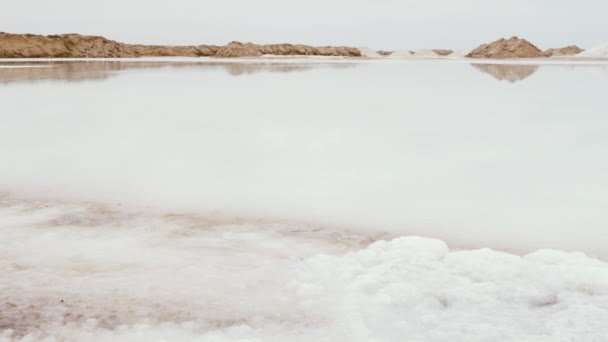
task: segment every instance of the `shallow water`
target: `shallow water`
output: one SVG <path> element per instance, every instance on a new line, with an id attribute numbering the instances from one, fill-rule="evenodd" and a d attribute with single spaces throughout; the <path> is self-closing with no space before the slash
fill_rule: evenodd
<path id="1" fill-rule="evenodd" d="M 602 63 L 538 65 L 532 63 L 494 64 L 487 61 L 474 65 L 458 60 L 371 60 L 287 58 L 242 60 L 38 61 L 0 62 L 0 246 L 0 341 L 56 337 L 61 340 L 342 341 L 396 341 L 405 335 L 421 341 L 552 340 L 594 341 L 608 333 L 608 265 L 571 250 L 606 260 L 608 168 L 605 104 L 608 65 Z M 479 248 L 487 247 L 521 254 L 548 248 L 522 257 Z M 413 238 L 411 234 L 446 241 Z"/>
<path id="2" fill-rule="evenodd" d="M 608 80 L 600 77 L 608 65 L 475 65 L 446 61 L 371 61 L 300 59 L 233 61 L 131 62 L 7 63 L 3 65 L 53 65 L 48 68 L 4 69 L 0 71 L 2 113 L 0 117 L 0 151 L 5 166 L 0 171 L 0 191 L 36 198 L 82 200 L 153 208 L 165 212 L 220 212 L 230 215 L 286 220 L 440 238 L 461 247 L 489 247 L 517 251 L 552 248 L 602 254 L 607 236 L 608 159 L 603 152 L 608 145 L 605 92 Z"/>

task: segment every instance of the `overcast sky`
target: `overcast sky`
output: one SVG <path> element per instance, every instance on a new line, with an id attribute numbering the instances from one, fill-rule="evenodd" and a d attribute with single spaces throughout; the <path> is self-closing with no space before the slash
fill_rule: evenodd
<path id="1" fill-rule="evenodd" d="M 557 47 L 573 44 L 586 48 L 608 41 L 608 0 L 333 0 L 119 0 L 88 1 L 84 0 L 4 0 L 0 8 L 0 31 L 23 33 L 77 33 L 102 35 L 115 40 L 132 43 L 175 44 L 224 44 L 232 40 L 272 43 L 286 42 L 325 45 L 367 46 L 378 49 L 458 48 L 473 48 L 484 42 L 515 35 L 529 39 L 541 48 Z"/>

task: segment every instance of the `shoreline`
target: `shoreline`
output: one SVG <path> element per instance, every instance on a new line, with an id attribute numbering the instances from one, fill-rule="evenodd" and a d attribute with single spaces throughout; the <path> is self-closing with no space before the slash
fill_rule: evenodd
<path id="1" fill-rule="evenodd" d="M 608 255 L 595 254 L 579 249 L 568 249 L 556 247 L 500 246 L 495 243 L 484 243 L 480 241 L 473 241 L 469 238 L 457 238 L 455 233 L 446 233 L 450 229 L 435 229 L 426 226 L 412 227 L 382 225 L 374 227 L 367 223 L 358 224 L 320 219 L 305 219 L 301 217 L 281 214 L 266 214 L 235 210 L 211 210 L 188 208 L 181 209 L 146 205 L 139 205 L 126 201 L 112 203 L 106 200 L 78 199 L 72 196 L 46 196 L 38 197 L 26 194 L 14 195 L 8 192 L 0 192 L 0 211 L 13 207 L 23 207 L 26 212 L 67 209 L 77 212 L 78 219 L 71 222 L 76 225 L 80 221 L 95 225 L 95 221 L 100 225 L 112 222 L 118 225 L 124 224 L 119 220 L 151 220 L 163 222 L 169 225 L 173 222 L 188 222 L 195 225 L 200 224 L 220 226 L 258 226 L 291 228 L 295 229 L 296 235 L 301 234 L 306 238 L 329 242 L 332 240 L 346 238 L 343 242 L 354 243 L 353 250 L 359 250 L 379 241 L 389 241 L 405 237 L 419 237 L 425 239 L 438 240 L 447 244 L 452 252 L 487 250 L 521 257 L 543 250 L 550 250 L 565 253 L 580 253 L 591 259 L 608 262 Z M 3 223 L 0 215 L 0 225 Z"/>
<path id="2" fill-rule="evenodd" d="M 317 46 L 289 43 L 267 44 L 233 41 L 225 45 L 150 45 L 125 43 L 94 35 L 83 35 L 75 33 L 47 35 L 29 34 L 17 34 L 0 32 L 0 59 L 23 58 L 122 58 L 155 57 L 195 57 L 240 58 L 275 56 L 279 57 L 292 56 L 317 56 L 383 59 L 401 58 L 426 59 L 460 58 L 479 59 L 522 59 L 535 58 L 544 59 L 548 58 L 583 59 L 608 59 L 603 44 L 586 51 L 575 45 L 558 48 L 550 48 L 543 51 L 529 41 L 514 36 L 507 40 L 502 38 L 470 50 L 432 49 L 384 51 L 371 49 L 367 47 L 337 46 Z"/>
<path id="3" fill-rule="evenodd" d="M 603 308 L 608 263 L 578 252 L 570 253 L 545 249 L 519 255 L 488 249 L 456 249 L 441 240 L 411 236 L 368 242 L 355 240 L 351 235 L 328 234 L 313 228 L 280 225 L 221 223 L 180 216 L 162 217 L 112 213 L 99 208 L 74 205 L 54 206 L 36 206 L 18 205 L 12 208 L 0 205 L 0 226 L 5 252 L 0 254 L 3 280 L 0 284 L 5 300 L 0 307 L 7 314 L 0 321 L 0 330 L 5 340 L 97 340 L 136 339 L 200 340 L 202 336 L 214 341 L 229 341 L 268 336 L 279 336 L 268 341 L 310 341 L 320 334 L 332 335 L 336 341 L 357 340 L 346 327 L 353 325 L 352 311 L 375 335 L 384 332 L 387 321 L 376 316 L 394 317 L 398 314 L 415 321 L 422 314 L 434 319 L 420 318 L 421 322 L 446 335 L 499 337 L 486 327 L 494 323 L 496 310 L 507 311 L 513 319 L 499 334 L 520 339 L 541 334 L 558 337 L 542 324 L 533 332 L 524 329 L 532 319 L 576 321 L 574 327 L 565 333 L 581 336 L 581 331 L 601 333 L 607 312 Z M 464 315 L 475 322 L 466 333 L 443 322 L 457 322 Z M 388 321 L 391 329 L 401 328 L 400 324 Z"/>
<path id="4" fill-rule="evenodd" d="M 356 57 L 295 55 L 293 56 L 273 56 L 251 57 L 222 58 L 212 57 L 132 57 L 108 58 L 0 58 L 0 63 L 12 63 L 31 62 L 35 63 L 54 62 L 169 62 L 179 63 L 181 62 L 218 63 L 257 63 L 261 62 L 282 63 L 300 62 L 314 64 L 314 62 L 351 63 L 374 62 L 395 62 L 410 61 L 414 62 L 419 61 L 431 62 L 435 61 L 449 63 L 488 64 L 521 65 L 603 65 L 608 64 L 608 58 L 586 58 L 564 57 L 534 58 L 506 59 L 481 59 L 460 57 Z"/>

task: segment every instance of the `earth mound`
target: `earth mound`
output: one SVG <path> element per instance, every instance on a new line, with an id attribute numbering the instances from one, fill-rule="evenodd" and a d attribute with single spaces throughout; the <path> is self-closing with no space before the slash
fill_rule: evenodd
<path id="1" fill-rule="evenodd" d="M 69 34 L 42 36 L 41 35 L 0 33 L 0 58 L 116 58 L 150 56 L 181 56 L 188 57 L 213 56 L 219 49 L 215 46 L 153 46 L 124 44 L 99 36 L 85 36 L 77 34 Z"/>
<path id="2" fill-rule="evenodd" d="M 545 57 L 560 56 L 569 56 L 576 55 L 584 51 L 584 50 L 575 45 L 571 45 L 566 47 L 560 48 L 553 48 L 547 49 L 544 53 Z"/>
<path id="3" fill-rule="evenodd" d="M 0 33 L 0 58 L 121 58 L 151 56 L 156 57 L 164 56 L 171 57 L 175 56 L 186 57 L 255 57 L 265 55 L 304 55 L 337 56 L 360 57 L 361 53 L 358 49 L 349 47 L 315 47 L 303 45 L 284 44 L 262 45 L 248 43 L 232 42 L 222 47 L 210 45 L 186 46 L 166 46 L 125 44 L 98 36 L 86 36 L 75 34 L 49 35 L 16 34 Z"/>
<path id="4" fill-rule="evenodd" d="M 315 47 L 306 45 L 282 44 L 259 45 L 252 43 L 243 43 L 234 41 L 225 46 L 220 48 L 215 55 L 215 57 L 257 57 L 265 55 L 291 56 L 300 55 L 332 56 L 361 57 L 362 53 L 359 49 L 348 47 Z"/>
<path id="5" fill-rule="evenodd" d="M 517 58 L 540 58 L 545 57 L 544 53 L 537 47 L 528 41 L 517 37 L 513 37 L 508 40 L 503 38 L 488 44 L 484 44 L 469 53 L 466 57 L 473 58 L 492 58 L 496 59 Z"/>

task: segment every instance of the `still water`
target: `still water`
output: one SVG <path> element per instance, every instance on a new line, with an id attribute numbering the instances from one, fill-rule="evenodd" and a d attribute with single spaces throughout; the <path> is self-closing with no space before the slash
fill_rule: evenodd
<path id="1" fill-rule="evenodd" d="M 606 94 L 606 64 L 471 64 L 461 60 L 369 60 L 289 58 L 244 60 L 28 61 L 0 62 L 0 342 L 17 341 L 387 342 L 411 341 L 603 341 L 608 334 L 608 264 L 593 257 L 606 260 L 608 185 Z"/>
<path id="2" fill-rule="evenodd" d="M 391 236 L 414 235 L 443 239 L 455 248 L 487 247 L 521 253 L 542 248 L 582 251 L 594 256 L 605 257 L 605 243 L 608 239 L 608 121 L 607 115 L 608 64 L 471 64 L 461 61 L 437 60 L 393 60 L 295 59 L 242 60 L 42 61 L 0 62 L 0 192 L 14 198 L 41 200 L 85 201 L 167 214 L 200 213 L 299 223 Z"/>

